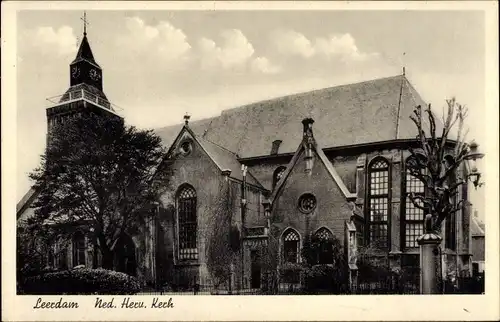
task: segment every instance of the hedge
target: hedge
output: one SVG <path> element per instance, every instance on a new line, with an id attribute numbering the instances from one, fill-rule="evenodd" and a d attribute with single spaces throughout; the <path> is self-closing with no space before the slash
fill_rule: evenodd
<path id="1" fill-rule="evenodd" d="M 342 294 L 348 291 L 346 276 L 341 272 L 346 269 L 342 267 L 335 267 L 328 265 L 323 265 L 319 264 L 308 268 L 304 270 L 304 290 L 307 292 L 311 292 L 315 294 L 322 291 L 332 294 Z"/>
<path id="2" fill-rule="evenodd" d="M 138 279 L 124 273 L 102 269 L 87 269 L 83 268 L 44 274 L 26 278 L 22 287 L 23 293 L 28 294 L 44 295 L 53 294 L 104 294 L 108 295 L 119 294 L 134 294 L 140 291 L 141 285 Z"/>

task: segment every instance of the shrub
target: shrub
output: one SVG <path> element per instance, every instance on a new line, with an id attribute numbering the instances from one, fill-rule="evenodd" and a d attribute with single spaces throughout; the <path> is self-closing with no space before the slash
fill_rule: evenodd
<path id="1" fill-rule="evenodd" d="M 330 293 L 339 294 L 347 292 L 347 280 L 344 278 L 343 274 L 339 274 L 339 268 L 336 268 L 331 265 L 316 265 L 308 268 L 304 271 L 304 287 L 306 292 L 314 292 L 312 293 L 325 292 Z"/>
<path id="2" fill-rule="evenodd" d="M 300 264 L 292 263 L 285 263 L 284 265 L 280 267 L 279 273 L 281 282 L 286 283 L 300 283 L 301 277 L 301 273 L 303 269 L 303 268 Z"/>
<path id="3" fill-rule="evenodd" d="M 140 291 L 141 285 L 138 279 L 124 273 L 102 269 L 91 269 L 81 268 L 81 269 L 61 271 L 53 273 L 49 273 L 31 277 L 28 277 L 24 283 L 23 288 L 25 294 L 110 294 L 134 294 Z"/>

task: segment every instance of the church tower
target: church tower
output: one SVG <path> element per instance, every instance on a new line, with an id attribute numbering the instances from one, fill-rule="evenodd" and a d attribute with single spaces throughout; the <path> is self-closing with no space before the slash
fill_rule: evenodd
<path id="1" fill-rule="evenodd" d="M 69 67 L 70 86 L 55 104 L 46 110 L 47 123 L 49 136 L 54 126 L 62 123 L 66 120 L 82 113 L 90 112 L 105 117 L 117 118 L 123 120 L 115 111 L 103 91 L 103 76 L 101 68 L 94 58 L 87 36 L 86 27 L 86 16 L 84 13 L 84 27 L 83 38 L 80 44 L 76 57 L 71 63 Z"/>

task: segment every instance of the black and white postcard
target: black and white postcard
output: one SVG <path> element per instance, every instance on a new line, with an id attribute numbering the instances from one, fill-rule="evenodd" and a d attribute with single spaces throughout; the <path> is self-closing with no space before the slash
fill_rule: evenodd
<path id="1" fill-rule="evenodd" d="M 498 3 L 492 2 L 113 2 L 2 2 L 2 289 L 5 320 L 316 320 L 495 319 L 499 318 L 498 266 Z"/>

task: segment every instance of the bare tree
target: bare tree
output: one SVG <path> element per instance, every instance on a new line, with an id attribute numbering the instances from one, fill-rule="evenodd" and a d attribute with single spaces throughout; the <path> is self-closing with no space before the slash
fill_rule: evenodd
<path id="1" fill-rule="evenodd" d="M 446 100 L 447 106 L 446 111 L 443 107 L 442 124 L 436 124 L 436 118 L 429 105 L 425 108 L 418 106 L 414 109 L 414 114 L 410 117 L 417 127 L 418 133 L 417 137 L 419 149 L 409 148 L 412 156 L 409 160 L 408 167 L 410 174 L 423 182 L 425 189 L 425 195 L 416 195 L 412 193 L 409 196 L 413 204 L 427 213 L 432 215 L 432 229 L 440 230 L 441 224 L 447 217 L 460 210 L 463 206 L 464 200 L 458 200 L 459 188 L 467 182 L 467 175 L 463 165 L 470 152 L 470 145 L 465 142 L 468 131 L 463 127 L 468 111 L 466 107 L 456 102 L 455 98 Z M 456 138 L 451 138 L 451 134 L 456 125 L 457 129 Z M 441 130 L 437 129 L 442 126 Z"/>

